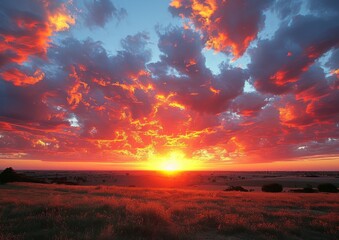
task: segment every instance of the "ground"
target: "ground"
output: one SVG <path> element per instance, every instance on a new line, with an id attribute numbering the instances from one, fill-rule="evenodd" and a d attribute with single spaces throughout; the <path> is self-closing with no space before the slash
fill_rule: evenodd
<path id="1" fill-rule="evenodd" d="M 71 186 L 51 184 L 17 183 L 0 185 L 0 240 L 21 239 L 156 239 L 307 239 L 339 239 L 339 199 L 337 193 L 294 193 L 232 192 L 160 188 L 149 188 L 106 186 Z"/>

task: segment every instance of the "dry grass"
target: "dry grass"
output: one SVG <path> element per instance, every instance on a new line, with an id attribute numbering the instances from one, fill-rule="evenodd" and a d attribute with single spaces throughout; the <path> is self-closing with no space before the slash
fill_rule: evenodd
<path id="1" fill-rule="evenodd" d="M 111 187 L 47 185 L 19 183 L 0 186 L 0 240 L 19 239 L 53 239 L 57 240 L 84 239 L 339 239 L 339 201 L 338 194 L 330 194 L 320 193 L 314 194 L 292 193 L 231 192 L 182 190 Z"/>

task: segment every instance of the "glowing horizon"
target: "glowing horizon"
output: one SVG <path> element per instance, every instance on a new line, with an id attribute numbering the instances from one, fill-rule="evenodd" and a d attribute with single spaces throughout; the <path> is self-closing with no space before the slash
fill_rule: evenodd
<path id="1" fill-rule="evenodd" d="M 331 155 L 329 156 L 317 156 L 312 159 L 306 158 L 299 158 L 288 162 L 288 166 L 286 166 L 286 161 L 280 161 L 268 163 L 241 164 L 215 165 L 202 166 L 190 169 L 190 168 L 181 169 L 179 172 L 192 171 L 338 171 L 337 162 L 337 155 Z M 50 161 L 32 160 L 17 160 L 13 159 L 11 160 L 2 160 L 0 163 L 0 169 L 4 169 L 8 167 L 12 167 L 18 170 L 81 170 L 88 171 L 92 170 L 99 171 L 140 171 L 164 171 L 164 168 L 157 167 L 155 168 L 147 167 L 147 165 L 143 163 L 139 164 L 133 163 L 118 163 L 96 162 L 89 162 L 85 165 L 81 162 L 64 162 L 58 161 L 54 162 Z"/>

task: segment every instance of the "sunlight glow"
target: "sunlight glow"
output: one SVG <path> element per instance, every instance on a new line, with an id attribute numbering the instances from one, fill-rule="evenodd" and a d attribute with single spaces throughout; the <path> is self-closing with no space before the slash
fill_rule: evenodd
<path id="1" fill-rule="evenodd" d="M 161 163 L 162 167 L 161 165 L 162 170 L 169 172 L 172 172 L 181 170 L 180 162 L 176 159 L 168 159 Z"/>
<path id="2" fill-rule="evenodd" d="M 179 151 L 173 151 L 173 152 L 163 155 L 155 155 L 151 156 L 148 162 L 148 168 L 151 170 L 155 170 L 162 171 L 166 173 L 172 173 L 176 172 L 181 171 L 195 170 L 199 168 L 198 164 L 194 161 L 191 159 L 186 158 L 185 154 L 183 152 Z"/>

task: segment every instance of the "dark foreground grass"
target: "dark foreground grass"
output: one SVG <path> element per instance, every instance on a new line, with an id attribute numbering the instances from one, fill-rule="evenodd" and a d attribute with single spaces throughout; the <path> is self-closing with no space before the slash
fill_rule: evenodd
<path id="1" fill-rule="evenodd" d="M 17 184 L 0 185 L 0 240 L 21 239 L 52 239 L 56 240 L 85 239 L 293 239 L 339 239 L 339 195 L 322 193 L 311 194 L 297 193 L 272 193 L 205 191 L 136 188 L 50 185 L 17 183 Z"/>

